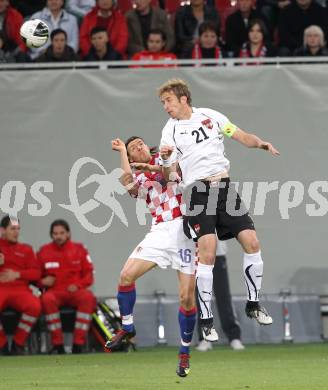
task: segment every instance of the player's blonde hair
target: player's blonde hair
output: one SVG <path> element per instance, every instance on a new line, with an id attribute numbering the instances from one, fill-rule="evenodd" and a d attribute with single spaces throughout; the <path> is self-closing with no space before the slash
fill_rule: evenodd
<path id="1" fill-rule="evenodd" d="M 170 79 L 158 88 L 158 96 L 161 97 L 164 93 L 169 92 L 173 92 L 179 100 L 183 96 L 187 97 L 187 103 L 190 107 L 192 102 L 191 95 L 188 84 L 183 80 L 181 79 Z"/>
<path id="2" fill-rule="evenodd" d="M 320 38 L 320 46 L 322 49 L 325 45 L 324 35 L 323 31 L 319 26 L 315 25 L 311 25 L 304 30 L 303 43 L 305 48 L 307 45 L 307 38 L 309 34 L 318 34 Z"/>

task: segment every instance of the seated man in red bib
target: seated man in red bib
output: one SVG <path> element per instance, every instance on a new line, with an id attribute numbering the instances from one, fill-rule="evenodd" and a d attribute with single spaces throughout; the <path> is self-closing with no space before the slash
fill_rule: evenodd
<path id="1" fill-rule="evenodd" d="M 93 294 L 88 288 L 91 287 L 94 281 L 93 274 L 93 265 L 87 250 L 83 244 L 71 241 L 70 227 L 65 220 L 56 220 L 51 224 L 50 231 L 50 235 L 53 241 L 41 247 L 38 256 L 42 270 L 42 274 L 40 285 L 46 289 L 45 293 L 41 296 L 42 307 L 46 317 L 47 325 L 51 335 L 51 339 L 53 347 L 51 351 L 60 354 L 65 354 L 63 336 L 59 309 L 63 306 L 70 306 L 76 308 L 76 315 L 72 353 L 82 353 L 82 348 L 85 343 L 91 320 L 91 315 L 96 307 L 96 300 Z"/>
<path id="2" fill-rule="evenodd" d="M 13 337 L 11 351 L 9 350 L 6 336 L 0 321 L 0 354 L 7 355 L 11 354 L 16 355 L 23 355 L 25 352 L 25 345 L 33 326 L 39 317 L 41 310 L 41 306 L 39 298 L 34 295 L 29 287 L 30 282 L 37 282 L 40 277 L 40 270 L 34 252 L 30 245 L 24 244 L 19 242 L 20 224 L 17 219 L 11 218 L 7 214 L 1 221 L 0 225 L 1 229 L 0 250 L 0 313 L 8 308 L 15 310 L 21 313 L 21 317 Z"/>

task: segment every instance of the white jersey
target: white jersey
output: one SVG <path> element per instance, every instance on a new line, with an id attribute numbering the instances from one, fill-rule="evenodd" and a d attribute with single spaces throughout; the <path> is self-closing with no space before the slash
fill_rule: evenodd
<path id="1" fill-rule="evenodd" d="M 172 162 L 178 162 L 181 168 L 184 185 L 188 185 L 194 182 L 219 173 L 223 171 L 228 171 L 230 167 L 230 162 L 226 157 L 224 151 L 224 134 L 228 136 L 232 136 L 236 128 L 229 120 L 226 116 L 214 110 L 206 108 L 192 108 L 192 114 L 190 120 L 169 119 L 162 132 L 161 146 L 167 145 L 175 147 L 171 159 Z"/>

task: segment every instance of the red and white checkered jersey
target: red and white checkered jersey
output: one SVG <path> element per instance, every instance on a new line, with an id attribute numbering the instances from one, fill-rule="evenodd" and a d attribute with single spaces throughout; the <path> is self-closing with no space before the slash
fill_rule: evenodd
<path id="1" fill-rule="evenodd" d="M 152 224 L 156 224 L 163 222 L 170 221 L 182 217 L 185 206 L 182 202 L 182 192 L 179 186 L 178 182 L 173 182 L 167 183 L 164 178 L 163 174 L 160 172 L 142 172 L 133 174 L 135 183 L 138 187 L 138 195 L 134 196 L 135 197 L 144 198 L 153 218 Z M 156 153 L 150 162 L 151 165 L 161 165 L 161 159 L 159 153 Z"/>

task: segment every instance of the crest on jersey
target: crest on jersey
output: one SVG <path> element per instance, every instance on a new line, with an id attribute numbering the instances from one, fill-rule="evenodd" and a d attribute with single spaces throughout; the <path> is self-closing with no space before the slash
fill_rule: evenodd
<path id="1" fill-rule="evenodd" d="M 201 122 L 202 124 L 203 125 L 207 128 L 211 130 L 213 128 L 213 124 L 210 119 L 207 119 Z"/>
<path id="2" fill-rule="evenodd" d="M 195 224 L 193 227 L 194 231 L 198 234 L 200 231 L 200 225 L 199 224 Z"/>

